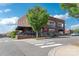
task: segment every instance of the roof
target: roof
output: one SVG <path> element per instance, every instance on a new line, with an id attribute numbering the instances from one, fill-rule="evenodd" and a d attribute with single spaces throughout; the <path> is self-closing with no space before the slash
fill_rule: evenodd
<path id="1" fill-rule="evenodd" d="M 30 27 L 30 25 L 28 21 L 26 16 L 22 16 L 18 21 L 18 26 L 29 27 Z"/>
<path id="2" fill-rule="evenodd" d="M 50 19 L 48 20 L 53 20 L 57 22 L 64 22 L 64 20 L 62 19 L 56 18 L 52 16 L 48 18 Z"/>
<path id="3" fill-rule="evenodd" d="M 26 16 L 22 16 L 18 21 L 18 26 L 27 27 L 31 27 L 28 21 Z M 52 20 L 60 22 L 64 22 L 64 20 L 52 17 L 49 17 L 49 20 Z"/>

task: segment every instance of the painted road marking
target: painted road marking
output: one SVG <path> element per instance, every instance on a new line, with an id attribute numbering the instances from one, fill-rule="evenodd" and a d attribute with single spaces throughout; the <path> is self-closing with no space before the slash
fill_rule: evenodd
<path id="1" fill-rule="evenodd" d="M 46 43 L 40 43 L 34 45 L 36 46 L 40 46 L 45 45 L 54 44 L 54 42 L 50 42 Z"/>
<path id="2" fill-rule="evenodd" d="M 42 48 L 50 47 L 59 46 L 63 44 L 52 44 L 54 45 L 49 45 L 39 46 Z"/>

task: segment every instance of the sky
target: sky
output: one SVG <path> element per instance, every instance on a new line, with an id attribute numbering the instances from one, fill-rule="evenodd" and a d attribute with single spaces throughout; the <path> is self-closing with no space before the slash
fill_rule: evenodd
<path id="1" fill-rule="evenodd" d="M 68 29 L 72 29 L 77 27 L 78 29 L 79 25 L 79 19 L 74 18 L 69 16 L 67 11 L 66 10 L 62 10 L 59 3 L 1 3 L 0 6 L 0 33 L 4 33 L 15 30 L 16 26 L 17 28 L 17 23 L 18 19 L 24 15 L 26 15 L 28 11 L 28 9 L 33 7 L 37 5 L 38 5 L 46 9 L 51 16 L 64 20 L 65 20 L 65 28 Z"/>

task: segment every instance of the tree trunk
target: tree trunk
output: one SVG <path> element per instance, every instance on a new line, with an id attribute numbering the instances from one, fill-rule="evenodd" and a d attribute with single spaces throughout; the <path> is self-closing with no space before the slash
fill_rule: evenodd
<path id="1" fill-rule="evenodd" d="M 39 35 L 38 34 L 38 30 L 36 33 L 36 39 L 38 39 Z"/>

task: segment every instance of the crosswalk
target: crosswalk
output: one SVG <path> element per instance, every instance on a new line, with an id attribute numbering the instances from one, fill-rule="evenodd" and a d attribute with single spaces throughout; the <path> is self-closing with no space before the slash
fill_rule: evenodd
<path id="1" fill-rule="evenodd" d="M 35 46 L 39 46 L 37 47 L 43 48 L 52 47 L 61 46 L 63 44 L 59 44 L 54 42 L 47 42 L 45 43 L 31 43 Z"/>
<path id="2" fill-rule="evenodd" d="M 40 46 L 41 48 L 52 47 L 59 46 L 63 44 L 51 44 L 53 45 L 48 45 Z"/>

